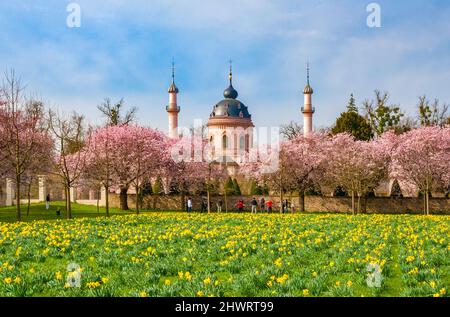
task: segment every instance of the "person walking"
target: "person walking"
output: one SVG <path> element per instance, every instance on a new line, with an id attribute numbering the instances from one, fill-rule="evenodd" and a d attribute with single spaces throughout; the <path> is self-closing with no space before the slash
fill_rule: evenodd
<path id="1" fill-rule="evenodd" d="M 253 197 L 251 202 L 252 214 L 254 213 L 257 214 L 257 211 L 258 203 L 255 197 Z"/>
<path id="2" fill-rule="evenodd" d="M 222 211 L 223 202 L 221 198 L 219 198 L 219 201 L 218 199 L 216 206 L 217 204 L 217 212 L 219 213 L 223 212 Z"/>
<path id="3" fill-rule="evenodd" d="M 260 202 L 260 210 L 261 212 L 265 212 L 266 211 L 265 198 L 263 197 L 261 197 Z"/>
<path id="4" fill-rule="evenodd" d="M 289 203 L 287 199 L 286 198 L 284 205 L 284 209 L 283 213 L 288 213 L 289 209 Z"/>
<path id="5" fill-rule="evenodd" d="M 295 204 L 293 199 L 291 202 L 291 209 L 292 213 L 295 213 L 296 212 L 295 208 Z"/>
<path id="6" fill-rule="evenodd" d="M 192 199 L 189 197 L 187 201 L 187 211 L 188 213 L 192 212 L 192 204 L 193 206 L 192 201 Z"/>
<path id="7" fill-rule="evenodd" d="M 201 213 L 203 213 L 207 211 L 207 203 L 205 198 L 203 197 L 202 196 L 201 205 Z"/>
<path id="8" fill-rule="evenodd" d="M 269 199 L 266 203 L 268 213 L 271 213 L 272 212 L 273 202 Z"/>
<path id="9" fill-rule="evenodd" d="M 50 206 L 50 196 L 51 195 L 47 194 L 46 199 L 46 210 L 48 210 Z"/>

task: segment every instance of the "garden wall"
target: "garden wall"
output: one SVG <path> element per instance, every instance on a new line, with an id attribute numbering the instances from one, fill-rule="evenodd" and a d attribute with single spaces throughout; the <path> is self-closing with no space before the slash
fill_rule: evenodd
<path id="1" fill-rule="evenodd" d="M 390 214 L 401 213 L 417 213 L 419 214 L 423 212 L 423 198 L 390 198 L 376 197 L 374 198 L 368 198 L 366 202 L 362 201 L 362 208 L 367 213 L 386 213 Z M 305 208 L 307 212 L 351 212 L 351 198 L 345 197 L 335 197 L 307 196 L 305 199 Z M 167 210 L 172 211 L 181 210 L 181 196 L 149 196 L 144 199 L 142 209 L 155 210 Z M 450 214 L 450 199 L 446 198 L 432 198 L 430 201 L 430 211 L 434 214 Z M 244 197 L 228 197 L 228 209 L 233 210 L 238 199 L 243 199 L 246 205 L 245 211 L 250 211 L 250 203 L 251 197 L 246 196 Z M 110 194 L 110 207 L 119 207 L 119 196 L 116 194 Z M 200 210 L 200 196 L 193 197 L 194 210 Z M 135 195 L 128 195 L 128 203 L 130 208 L 134 208 L 135 204 Z M 279 197 L 271 196 L 270 197 L 274 203 L 274 210 L 279 211 Z M 218 198 L 211 198 L 212 206 L 212 210 L 216 212 L 216 202 Z M 297 211 L 299 204 L 298 197 L 293 198 Z M 223 206 L 222 210 L 225 210 L 225 206 Z M 256 197 L 259 201 L 260 197 Z"/>

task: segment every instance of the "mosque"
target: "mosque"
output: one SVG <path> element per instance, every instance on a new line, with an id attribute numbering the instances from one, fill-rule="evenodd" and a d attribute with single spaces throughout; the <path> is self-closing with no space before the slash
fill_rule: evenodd
<path id="1" fill-rule="evenodd" d="M 237 162 L 243 153 L 249 152 L 253 145 L 253 136 L 254 126 L 249 109 L 244 103 L 237 99 L 239 95 L 237 91 L 233 86 L 233 75 L 231 62 L 230 61 L 229 82 L 229 86 L 224 90 L 223 95 L 224 99 L 218 102 L 214 105 L 207 124 L 208 130 L 208 139 L 214 160 L 221 162 L 225 159 L 229 162 Z M 177 102 L 179 90 L 175 83 L 174 63 L 172 65 L 172 82 L 168 90 L 169 98 L 169 104 L 166 108 L 168 115 L 168 134 L 170 138 L 179 138 L 178 125 L 178 119 L 181 109 Z M 309 63 L 307 69 L 307 83 L 303 91 L 304 97 L 304 105 L 300 108 L 303 115 L 304 124 L 303 122 L 304 136 L 313 132 L 313 117 L 315 109 L 312 105 L 312 100 L 313 90 L 310 85 L 309 74 Z"/>

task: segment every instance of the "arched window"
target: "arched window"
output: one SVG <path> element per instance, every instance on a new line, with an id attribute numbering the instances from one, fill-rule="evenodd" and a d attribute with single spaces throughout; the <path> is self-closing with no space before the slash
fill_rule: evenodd
<path id="1" fill-rule="evenodd" d="M 223 135 L 222 140 L 222 147 L 223 149 L 227 149 L 229 145 L 228 139 L 227 135 Z"/>
<path id="2" fill-rule="evenodd" d="M 245 150 L 245 138 L 244 136 L 240 136 L 239 147 L 240 150 L 243 151 Z"/>

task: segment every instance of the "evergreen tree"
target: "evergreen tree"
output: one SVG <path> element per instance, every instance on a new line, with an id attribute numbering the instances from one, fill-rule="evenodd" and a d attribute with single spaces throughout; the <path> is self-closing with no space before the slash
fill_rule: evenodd
<path id="1" fill-rule="evenodd" d="M 263 194 L 263 189 L 255 182 L 257 181 L 253 181 L 251 182 L 250 191 L 250 195 L 258 195 L 258 196 Z"/>
<path id="2" fill-rule="evenodd" d="M 231 177 L 228 177 L 228 178 L 225 184 L 225 190 L 227 195 L 230 196 L 234 195 L 235 193 L 235 191 L 233 181 Z"/>
<path id="3" fill-rule="evenodd" d="M 241 194 L 240 186 L 239 185 L 236 179 L 234 179 L 233 182 L 234 194 L 238 196 L 242 195 Z"/>
<path id="4" fill-rule="evenodd" d="M 358 109 L 356 105 L 354 96 L 355 95 L 351 94 L 349 102 L 347 106 L 347 112 L 351 112 L 358 113 Z"/>
<path id="5" fill-rule="evenodd" d="M 153 193 L 157 195 L 159 195 L 163 193 L 163 186 L 162 181 L 160 177 L 157 177 L 157 178 L 154 184 L 153 185 Z"/>
<path id="6" fill-rule="evenodd" d="M 358 109 L 355 104 L 355 100 L 352 93 L 349 103 L 347 107 L 347 112 L 342 113 L 338 119 L 337 119 L 332 131 L 333 134 L 346 133 L 350 134 L 357 139 L 366 141 L 370 140 L 373 136 L 372 129 L 370 125 L 363 116 L 358 113 Z"/>

